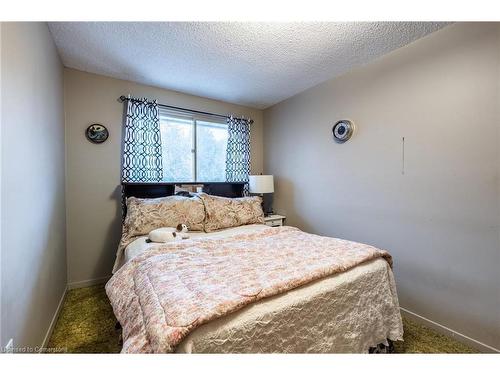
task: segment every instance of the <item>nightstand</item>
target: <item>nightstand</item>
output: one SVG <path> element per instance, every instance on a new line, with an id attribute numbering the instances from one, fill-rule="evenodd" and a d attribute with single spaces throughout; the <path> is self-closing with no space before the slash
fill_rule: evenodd
<path id="1" fill-rule="evenodd" d="M 285 224 L 286 216 L 274 214 L 273 215 L 267 216 L 264 217 L 265 223 L 268 226 L 275 227 L 279 226 L 283 226 Z"/>

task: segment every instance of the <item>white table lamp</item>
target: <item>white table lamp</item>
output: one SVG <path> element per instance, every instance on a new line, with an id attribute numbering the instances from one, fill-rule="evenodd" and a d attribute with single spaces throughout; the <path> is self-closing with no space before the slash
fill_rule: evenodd
<path id="1" fill-rule="evenodd" d="M 252 193 L 259 194 L 274 193 L 274 182 L 273 175 L 250 175 L 249 178 L 249 192 Z"/>
<path id="2" fill-rule="evenodd" d="M 263 209 L 266 216 L 273 214 L 272 207 L 272 193 L 274 193 L 274 180 L 273 175 L 249 175 L 249 192 L 253 194 L 262 194 L 263 198 Z"/>

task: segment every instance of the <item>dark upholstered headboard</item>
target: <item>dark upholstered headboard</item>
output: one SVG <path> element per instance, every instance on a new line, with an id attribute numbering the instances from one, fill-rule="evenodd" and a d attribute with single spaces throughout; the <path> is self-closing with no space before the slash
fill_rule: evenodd
<path id="1" fill-rule="evenodd" d="M 174 195 L 176 185 L 203 185 L 203 192 L 207 193 L 207 194 L 233 198 L 243 196 L 244 182 L 210 182 L 208 183 L 122 183 L 124 196 L 127 197 L 133 196 L 139 198 L 156 198 Z"/>
<path id="2" fill-rule="evenodd" d="M 232 198 L 242 197 L 244 188 L 245 182 L 209 182 L 207 183 L 122 183 L 123 191 L 123 200 L 131 196 L 139 198 L 156 198 L 174 195 L 176 185 L 203 185 L 202 191 L 208 194 L 213 195 Z M 126 205 L 122 202 L 123 212 L 123 218 L 125 215 Z"/>

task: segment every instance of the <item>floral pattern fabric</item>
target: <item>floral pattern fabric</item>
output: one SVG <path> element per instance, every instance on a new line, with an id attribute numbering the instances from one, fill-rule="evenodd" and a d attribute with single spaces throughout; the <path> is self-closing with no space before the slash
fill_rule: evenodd
<path id="1" fill-rule="evenodd" d="M 129 236 L 133 236 L 147 234 L 151 231 L 163 227 L 175 227 L 182 223 L 186 224 L 191 231 L 198 231 L 203 230 L 203 225 L 205 217 L 205 211 L 204 206 L 199 197 L 174 196 L 152 199 L 141 199 L 130 196 L 127 200 L 127 213 L 124 224 L 124 232 Z"/>
<path id="2" fill-rule="evenodd" d="M 348 270 L 363 262 L 382 257 L 392 264 L 389 252 L 371 246 L 350 241 L 309 234 L 292 227 L 268 228 L 255 233 L 235 235 L 227 238 L 197 239 L 165 244 L 154 248 L 132 259 L 117 272 L 105 286 L 116 316 L 123 328 L 123 353 L 162 353 L 174 351 L 177 345 L 195 328 L 205 323 L 238 310 L 251 303 L 267 297 L 279 294 L 313 281 Z"/>
<path id="3" fill-rule="evenodd" d="M 212 232 L 216 230 L 240 226 L 250 224 L 264 224 L 264 216 L 262 208 L 262 198 L 257 196 L 253 197 L 232 198 L 228 198 L 203 194 L 199 194 L 205 206 L 206 214 L 206 218 L 203 229 L 207 232 Z"/>

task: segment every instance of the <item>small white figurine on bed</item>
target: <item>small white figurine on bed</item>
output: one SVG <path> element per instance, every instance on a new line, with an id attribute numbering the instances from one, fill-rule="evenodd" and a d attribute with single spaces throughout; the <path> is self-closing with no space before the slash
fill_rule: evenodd
<path id="1" fill-rule="evenodd" d="M 165 243 L 170 242 L 176 240 L 188 239 L 189 235 L 187 234 L 188 230 L 188 226 L 185 224 L 178 224 L 177 228 L 169 227 L 165 227 L 153 230 L 148 234 L 148 238 L 146 240 L 147 243 L 155 242 L 156 243 Z"/>

